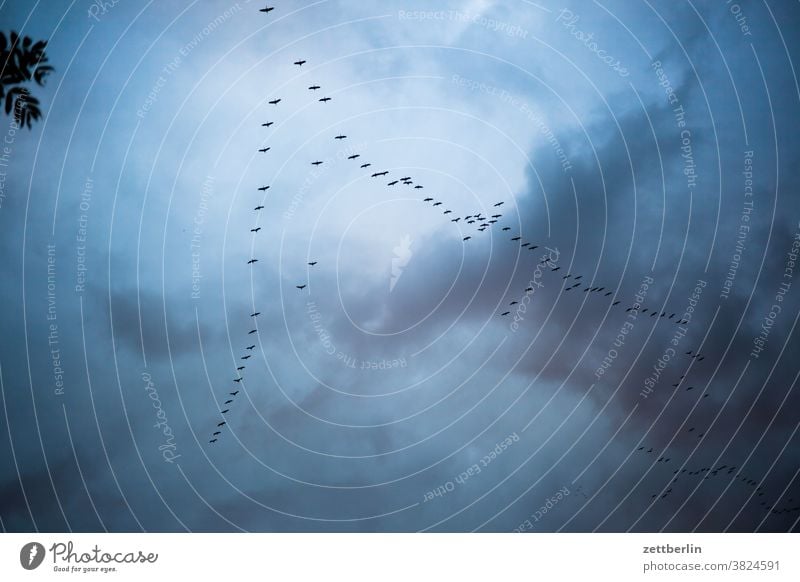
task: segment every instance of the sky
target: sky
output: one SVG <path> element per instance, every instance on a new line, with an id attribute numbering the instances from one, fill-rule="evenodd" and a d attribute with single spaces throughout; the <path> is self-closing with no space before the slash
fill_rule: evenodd
<path id="1" fill-rule="evenodd" d="M 797 531 L 800 518 L 798 352 L 800 213 L 797 131 L 800 95 L 796 69 L 800 12 L 796 3 L 771 1 L 513 2 L 333 1 L 259 3 L 222 0 L 184 2 L 58 0 L 0 4 L 0 28 L 46 41 L 51 75 L 31 92 L 42 102 L 43 118 L 28 130 L 3 115 L 0 196 L 0 401 L 0 527 L 9 532 L 265 531 L 702 532 Z"/>

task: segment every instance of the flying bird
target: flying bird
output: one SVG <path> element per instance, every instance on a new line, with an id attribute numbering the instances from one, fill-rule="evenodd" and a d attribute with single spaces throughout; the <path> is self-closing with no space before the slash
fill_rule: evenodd
<path id="1" fill-rule="evenodd" d="M 448 209 L 449 210 L 445 210 L 443 213 L 443 214 L 447 214 L 452 213 L 452 211 Z"/>
<path id="2" fill-rule="evenodd" d="M 382 171 L 384 172 L 373 173 L 371 177 L 373 178 L 387 175 L 388 173 L 388 171 Z"/>
<path id="3" fill-rule="evenodd" d="M 238 390 L 234 392 L 230 392 L 229 394 L 233 396 L 236 396 L 239 392 L 239 390 Z"/>
<path id="4" fill-rule="evenodd" d="M 463 238 L 463 241 L 470 240 L 471 238 L 471 236 L 467 236 Z"/>
<path id="5" fill-rule="evenodd" d="M 256 211 L 263 209 L 264 209 L 264 206 L 262 205 L 260 205 L 256 207 L 253 209 Z"/>
<path id="6" fill-rule="evenodd" d="M 259 10 L 261 12 L 267 13 L 275 9 L 273 8 L 275 7 L 266 7 Z"/>
<path id="7" fill-rule="evenodd" d="M 425 202 L 433 201 L 433 198 L 429 197 L 426 198 L 422 200 Z"/>
<path id="8" fill-rule="evenodd" d="M 387 183 L 387 186 L 392 186 L 397 184 L 398 182 L 398 180 L 394 180 L 394 181 Z"/>
<path id="9" fill-rule="evenodd" d="M 499 202 L 495 204 L 494 203 L 494 207 L 498 207 L 504 204 L 504 202 Z"/>
<path id="10" fill-rule="evenodd" d="M 442 202 L 436 202 L 432 205 L 435 206 L 437 206 L 442 204 Z"/>
<path id="11" fill-rule="evenodd" d="M 245 366 L 239 366 L 238 368 L 237 366 L 237 371 L 241 371 L 241 370 L 245 369 Z"/>
<path id="12" fill-rule="evenodd" d="M 362 169 L 371 166 L 371 163 L 365 163 L 360 166 Z"/>
<path id="13" fill-rule="evenodd" d="M 256 259 L 252 259 L 248 261 L 247 264 L 252 264 L 258 262 L 258 260 Z"/>
<path id="14" fill-rule="evenodd" d="M 267 122 L 265 123 L 261 123 L 262 127 L 269 127 L 275 122 Z"/>
<path id="15" fill-rule="evenodd" d="M 255 312 L 250 315 L 252 317 L 256 317 L 261 314 L 260 313 L 260 312 Z"/>
<path id="16" fill-rule="evenodd" d="M 210 440 L 209 439 L 209 443 L 213 443 L 217 442 L 217 439 L 215 438 Z"/>
<path id="17" fill-rule="evenodd" d="M 228 413 L 229 411 L 229 409 L 224 409 L 226 410 L 222 410 L 221 413 L 222 414 Z"/>
<path id="18" fill-rule="evenodd" d="M 248 350 L 252 350 L 257 346 L 255 345 L 251 345 L 245 348 Z M 236 382 L 241 381 L 241 379 L 237 379 Z"/>
<path id="19" fill-rule="evenodd" d="M 514 237 L 509 240 L 516 241 L 517 241 L 521 239 L 521 237 L 519 236 L 515 237 Z"/>
<path id="20" fill-rule="evenodd" d="M 272 100 L 268 102 L 269 104 L 276 105 L 280 102 L 281 102 L 281 99 L 279 97 L 278 99 Z"/>
<path id="21" fill-rule="evenodd" d="M 263 186 L 258 188 L 258 191 L 265 191 L 271 187 L 267 185 L 268 186 Z"/>
<path id="22" fill-rule="evenodd" d="M 501 316 L 506 316 L 510 314 L 510 311 L 507 311 L 503 313 L 502 312 Z"/>
<path id="23" fill-rule="evenodd" d="M 310 164 L 313 165 L 317 166 L 322 164 L 324 162 L 322 161 L 315 161 Z"/>
<path id="24" fill-rule="evenodd" d="M 319 98 L 320 103 L 321 102 L 326 102 L 331 100 L 331 98 L 329 97 Z"/>
<path id="25" fill-rule="evenodd" d="M 262 148 L 258 150 L 259 152 L 264 153 L 265 153 L 271 149 L 270 147 L 265 147 L 267 148 Z"/>
<path id="26" fill-rule="evenodd" d="M 316 90 L 320 89 L 320 86 L 316 85 L 314 85 L 307 88 L 310 90 Z"/>
<path id="27" fill-rule="evenodd" d="M 304 284 L 302 285 L 297 285 L 296 288 L 301 290 L 305 288 L 307 286 Z"/>
<path id="28" fill-rule="evenodd" d="M 347 157 L 349 158 L 346 158 L 350 160 L 355 159 L 360 157 L 360 154 L 354 154 L 350 156 Z"/>
<path id="29" fill-rule="evenodd" d="M 417 189 L 421 189 L 424 187 L 421 185 L 415 185 L 414 188 Z M 406 182 L 409 184 L 412 182 Z"/>
<path id="30" fill-rule="evenodd" d="M 257 329 L 253 329 L 248 332 L 248 335 L 253 335 L 251 334 L 257 333 L 258 330 Z"/>
<path id="31" fill-rule="evenodd" d="M 456 222 L 460 221 L 461 218 L 459 217 L 452 219 L 451 222 Z"/>
<path id="32" fill-rule="evenodd" d="M 313 266 L 317 264 L 317 261 L 312 261 L 314 262 L 309 262 L 308 264 L 309 266 Z"/>
<path id="33" fill-rule="evenodd" d="M 257 227 L 257 228 L 250 229 L 250 232 L 258 233 L 261 229 L 261 227 Z"/>
<path id="34" fill-rule="evenodd" d="M 306 60 L 298 60 L 293 63 L 294 65 L 301 66 L 307 62 Z"/>
<path id="35" fill-rule="evenodd" d="M 337 140 L 345 139 L 348 136 L 344 135 L 338 135 L 333 138 Z"/>
<path id="36" fill-rule="evenodd" d="M 241 357 L 242 360 L 245 360 L 250 358 L 252 356 L 248 354 L 248 355 Z"/>
<path id="37" fill-rule="evenodd" d="M 226 424 L 226 421 L 223 421 L 219 423 L 218 422 L 217 427 L 220 427 Z"/>

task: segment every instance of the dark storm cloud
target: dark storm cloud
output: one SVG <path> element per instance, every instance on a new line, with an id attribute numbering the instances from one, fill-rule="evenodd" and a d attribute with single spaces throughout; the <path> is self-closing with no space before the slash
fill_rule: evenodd
<path id="1" fill-rule="evenodd" d="M 725 5 L 689 7 L 610 4 L 607 11 L 580 3 L 566 6 L 603 49 L 624 59 L 631 76 L 619 77 L 550 12 L 489 2 L 447 6 L 464 14 L 441 23 L 400 18 L 398 11 L 428 10 L 420 1 L 372 9 L 343 2 L 300 12 L 265 30 L 246 2 L 150 8 L 126 31 L 139 9 L 119 4 L 94 20 L 74 10 L 56 32 L 55 8 L 34 16 L 29 34 L 52 38 L 50 55 L 77 54 L 71 69 L 61 60 L 45 94 L 48 122 L 18 137 L 2 209 L 2 352 L 4 406 L 21 479 L 9 454 L 3 454 L 0 515 L 7 530 L 99 530 L 190 530 L 342 531 L 515 529 L 563 487 L 570 491 L 535 527 L 538 531 L 794 529 L 797 513 L 769 514 L 759 502 L 787 508 L 796 484 L 796 335 L 789 335 L 797 313 L 796 289 L 791 288 L 762 353 L 735 384 L 773 303 L 797 226 L 797 140 L 788 121 L 796 117 L 798 97 L 788 58 L 768 12 L 757 3 L 740 2 L 754 28 L 745 38 Z M 698 278 L 707 284 L 675 359 L 648 398 L 640 396 L 644 380 L 675 334 L 676 324 L 640 315 L 613 365 L 599 381 L 595 376 L 645 275 L 653 278 L 644 306 L 682 314 Z M 329 134 L 342 131 L 363 160 L 413 176 L 426 189 L 389 190 L 332 151 Z M 429 193 L 461 216 L 503 200 L 502 221 L 513 230 L 471 233 L 417 199 Z M 753 216 L 729 298 L 719 297 L 732 260 L 742 215 L 744 152 L 753 150 Z M 48 334 L 47 243 L 55 244 L 57 318 L 66 393 L 57 396 Z M 680 129 L 651 61 L 659 59 L 686 115 L 699 186 L 689 193 Z M 656 500 L 683 462 L 689 470 L 726 463 L 759 480 L 765 495 L 748 500 L 752 486 L 724 478 L 680 477 L 671 496 Z M 547 271 L 516 329 L 498 314 L 524 295 L 544 246 L 558 249 L 557 272 Z M 82 214 L 88 214 L 87 289 L 76 294 L 77 235 Z M 205 446 L 228 392 L 240 388 L 221 446 Z M 616 292 L 615 297 L 560 291 L 568 271 Z M 462 16 L 470 11 L 519 26 L 529 34 L 504 35 Z M 795 8 L 773 6 L 792 56 Z M 312 78 L 336 97 L 330 103 L 304 108 Z M 240 386 L 232 383 L 243 349 L 256 343 Z M 434 42 L 443 47 L 383 50 L 328 62 L 357 51 Z M 396 277 L 397 248 L 407 235 L 412 253 Z M 518 232 L 542 248 L 523 252 L 508 239 Z M 4 20 L 22 27 L 24 9 L 5 7 Z M 512 434 L 518 438 L 485 466 L 480 462 Z M 94 186 L 88 211 L 79 204 L 89 176 Z M 282 95 L 286 109 L 258 104 L 273 93 Z M 327 161 L 318 177 L 308 169 L 316 155 Z M 199 296 L 192 296 L 193 265 L 200 265 Z M 287 65 L 299 54 L 310 60 L 300 72 Z M 702 440 L 687 430 L 715 422 Z M 694 391 L 671 387 L 684 372 Z M 702 363 L 688 358 L 704 338 Z M 93 88 L 93 75 L 119 39 Z M 95 25 L 80 53 L 76 49 L 89 24 Z M 322 30 L 354 18 L 384 17 Z M 570 163 L 565 170 L 548 129 Z M 56 190 L 59 196 L 55 234 L 51 234 Z M 609 12 L 639 36 L 631 39 Z M 191 247 L 199 216 L 198 255 Z M 48 468 L 67 520 L 60 515 Z M 259 126 L 275 117 L 274 134 Z M 254 152 L 271 144 L 275 157 Z M 250 236 L 255 216 L 264 230 Z M 314 30 L 312 39 L 283 46 Z M 270 182 L 266 197 L 254 188 Z"/>

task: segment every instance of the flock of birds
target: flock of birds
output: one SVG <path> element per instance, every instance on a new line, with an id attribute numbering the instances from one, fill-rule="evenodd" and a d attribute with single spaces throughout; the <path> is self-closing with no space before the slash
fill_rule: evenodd
<path id="1" fill-rule="evenodd" d="M 509 226 L 497 226 L 503 216 L 499 209 L 505 204 L 502 200 L 493 204 L 493 213 L 481 211 L 459 216 L 452 216 L 454 212 L 441 201 L 432 196 L 425 196 L 421 201 L 438 210 L 459 228 L 462 241 L 466 243 L 491 228 L 500 228 L 505 234 L 513 229 Z M 673 485 L 681 479 L 696 477 L 705 480 L 729 477 L 744 486 L 753 487 L 757 498 L 765 497 L 766 493 L 758 480 L 737 471 L 736 465 L 723 464 L 715 467 L 703 467 L 696 469 L 676 469 L 667 488 L 650 496 L 655 500 L 665 500 L 674 493 Z M 247 361 L 256 347 L 255 343 L 248 342 L 239 357 L 241 362 L 232 381 L 236 389 L 227 391 L 220 414 L 221 418 L 212 433 L 209 442 L 216 443 L 227 424 L 227 417 L 239 393 Z M 593 282 L 585 283 L 583 274 L 568 273 L 562 276 L 562 294 L 582 288 L 583 292 L 611 298 L 611 307 L 617 307 L 622 303 L 614 298 L 615 293 L 610 287 Z M 761 499 L 760 504 L 773 514 L 793 513 L 800 511 L 800 506 L 792 505 L 793 497 L 778 496 L 773 504 Z M 689 323 L 677 317 L 675 313 L 635 305 L 625 308 L 626 313 L 635 310 L 639 313 L 654 318 L 663 318 L 679 325 Z M 413 190 L 421 190 L 425 187 L 417 182 L 411 176 L 389 177 L 386 187 L 413 186 Z M 524 240 L 521 234 L 513 234 L 509 240 L 519 245 L 520 250 L 526 249 L 533 252 L 541 245 Z M 247 333 L 248 337 L 258 335 L 258 327 L 256 321 L 261 312 L 255 311 L 249 315 L 254 326 Z M 370 179 L 387 178 L 390 174 L 389 170 L 368 172 Z M 553 273 L 562 269 L 546 258 L 539 263 L 540 269 L 543 264 Z M 706 433 L 695 426 L 687 428 L 687 433 L 702 439 Z M 706 356 L 690 350 L 684 354 L 700 363 Z M 640 446 L 636 450 L 646 455 L 655 453 L 653 447 Z M 684 373 L 673 386 L 677 391 L 683 384 L 686 377 Z M 661 456 L 655 462 L 665 464 L 671 462 L 671 457 Z M 268 105 L 277 106 L 283 101 L 280 97 L 268 101 Z M 361 158 L 360 153 L 354 153 L 346 158 L 352 162 Z M 312 83 L 307 90 L 314 92 L 321 90 L 321 86 Z M 346 134 L 336 134 L 332 139 L 338 141 L 348 139 Z M 361 162 L 359 168 L 364 170 L 372 167 L 372 162 Z M 249 230 L 255 236 L 262 228 L 257 224 Z M 267 153 L 272 149 L 269 145 L 257 149 L 261 153 Z M 325 96 L 318 99 L 320 103 L 328 103 L 333 98 Z M 293 62 L 295 66 L 302 67 L 307 61 L 302 59 Z M 315 160 L 308 162 L 313 166 L 323 165 L 323 160 Z M 250 258 L 246 264 L 251 266 L 258 262 L 258 258 Z M 253 208 L 257 214 L 264 209 L 263 203 Z M 270 13 L 275 7 L 264 7 L 259 12 Z M 266 121 L 260 125 L 267 128 L 273 125 L 274 121 Z M 265 185 L 256 189 L 265 193 L 271 186 Z M 306 282 L 295 285 L 298 290 L 306 289 Z M 509 309 L 498 314 L 503 317 L 510 315 Z M 710 395 L 706 389 L 699 398 L 706 398 Z M 683 392 L 694 391 L 694 386 L 687 386 Z M 317 260 L 306 263 L 311 267 L 316 266 Z M 531 293 L 534 289 L 526 287 L 523 292 Z M 779 507 L 777 502 L 782 499 L 785 506 Z M 515 299 L 508 304 L 515 305 L 520 302 Z"/>

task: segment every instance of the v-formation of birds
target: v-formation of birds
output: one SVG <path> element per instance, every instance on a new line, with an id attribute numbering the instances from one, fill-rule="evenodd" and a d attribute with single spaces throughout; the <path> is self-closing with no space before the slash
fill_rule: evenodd
<path id="1" fill-rule="evenodd" d="M 673 492 L 673 485 L 681 479 L 698 478 L 705 480 L 727 476 L 744 486 L 754 488 L 754 493 L 760 501 L 760 505 L 773 514 L 800 512 L 800 505 L 792 504 L 793 498 L 782 497 L 783 507 L 778 503 L 781 499 L 770 502 L 761 499 L 766 493 L 757 480 L 737 471 L 735 465 L 722 464 L 716 467 L 704 467 L 692 470 L 686 468 L 674 470 L 669 486 L 660 492 L 651 495 L 654 500 L 666 500 Z M 504 205 L 504 201 L 494 202 L 495 213 L 486 216 L 482 211 L 463 216 L 450 217 L 454 212 L 447 207 L 441 213 L 459 227 L 472 227 L 475 231 L 462 237 L 465 244 L 478 234 L 494 227 L 503 216 L 499 209 Z M 227 392 L 220 413 L 222 417 L 211 434 L 210 443 L 216 443 L 227 423 L 227 416 L 240 391 L 238 387 L 243 381 L 247 361 L 256 347 L 256 343 L 246 346 L 240 357 L 242 364 L 236 368 L 236 376 L 231 380 L 237 388 Z M 618 307 L 622 302 L 614 299 L 615 291 L 609 287 L 592 282 L 586 283 L 582 274 L 569 273 L 562 276 L 562 293 L 579 290 L 590 295 L 612 298 L 611 307 Z M 635 305 L 625 309 L 653 318 L 665 319 L 677 324 L 688 323 L 676 317 L 676 313 Z M 391 179 L 386 183 L 387 187 L 412 186 L 416 190 L 423 190 L 424 186 L 415 182 L 411 175 Z M 508 239 L 518 245 L 520 249 L 533 251 L 541 246 L 524 240 L 522 235 L 515 234 Z M 438 211 L 445 203 L 432 196 L 426 196 L 420 200 Z M 692 438 L 702 439 L 706 433 L 696 427 L 689 427 L 685 433 Z M 256 321 L 261 312 L 257 311 L 249 314 L 254 326 L 247 334 L 257 336 L 258 328 Z M 685 374 L 673 386 L 677 391 L 688 392 L 694 390 L 693 386 L 683 387 Z M 538 266 L 545 265 L 553 274 L 561 269 L 548 259 L 543 259 Z M 387 169 L 370 173 L 371 179 L 386 178 L 390 173 Z M 689 351 L 685 354 L 699 363 L 706 356 Z M 639 446 L 636 450 L 644 454 L 653 454 L 654 447 Z M 668 463 L 673 459 L 662 454 L 655 463 Z M 280 97 L 268 101 L 268 105 L 277 106 L 283 101 Z M 271 152 L 270 145 L 257 149 L 261 154 Z M 332 101 L 332 97 L 324 96 L 317 99 L 324 104 Z M 372 167 L 371 161 L 359 164 L 360 170 Z M 307 90 L 315 92 L 323 88 L 313 83 Z M 293 65 L 301 67 L 308 61 L 299 58 Z M 333 140 L 345 140 L 348 136 L 344 134 L 336 134 Z M 361 158 L 360 154 L 355 153 L 346 158 L 352 161 Z M 258 225 L 249 230 L 255 235 L 262 229 Z M 264 7 L 259 12 L 270 13 L 275 7 Z M 271 186 L 263 185 L 256 189 L 265 193 Z M 316 166 L 324 164 L 322 160 L 312 160 L 310 164 Z M 266 121 L 260 125 L 267 128 L 273 125 L 274 121 Z M 296 288 L 301 291 L 307 287 L 307 283 L 299 283 Z M 502 317 L 511 315 L 510 309 L 498 313 Z M 248 266 L 259 262 L 256 257 L 247 261 Z M 503 226 L 500 231 L 508 232 L 513 229 L 509 226 Z M 260 204 L 253 209 L 257 213 L 265 208 Z M 510 307 L 520 302 L 516 299 L 509 302 Z M 309 261 L 308 266 L 317 266 L 317 261 Z M 699 398 L 706 398 L 710 395 L 707 390 Z M 532 293 L 532 288 L 528 287 L 522 293 Z"/>

